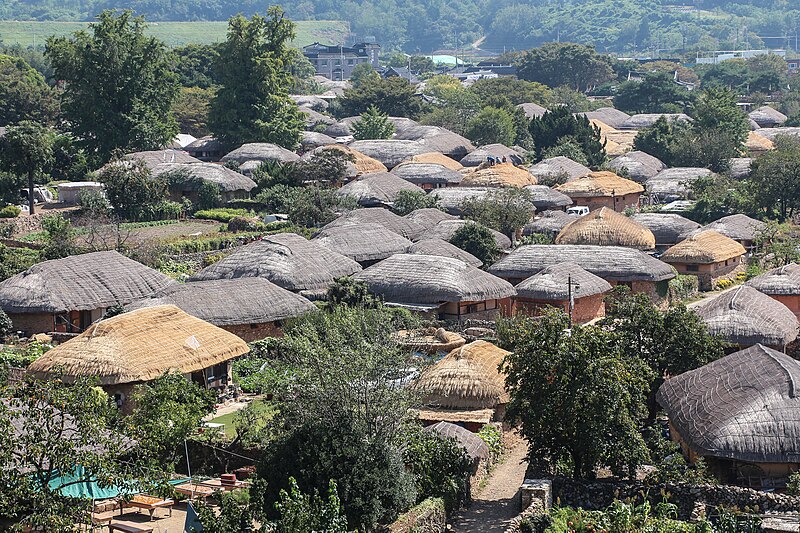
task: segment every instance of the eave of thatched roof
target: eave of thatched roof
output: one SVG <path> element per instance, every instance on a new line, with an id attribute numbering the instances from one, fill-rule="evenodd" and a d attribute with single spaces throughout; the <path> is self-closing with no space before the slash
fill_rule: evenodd
<path id="1" fill-rule="evenodd" d="M 746 285 L 751 287 L 765 294 L 772 296 L 795 296 L 800 295 L 800 264 L 792 263 L 787 265 L 770 270 L 746 282 Z"/>
<path id="2" fill-rule="evenodd" d="M 376 224 L 381 226 L 388 230 L 408 239 L 413 240 L 418 238 L 424 233 L 424 228 L 412 220 L 395 214 L 386 209 L 376 207 L 372 208 L 358 209 L 348 212 L 326 225 L 323 229 L 332 228 L 347 225 Z"/>
<path id="3" fill-rule="evenodd" d="M 325 114 L 319 112 L 311 108 L 301 106 L 300 111 L 305 117 L 304 119 L 306 128 L 313 128 L 318 125 L 322 124 L 328 126 L 334 125 L 337 121 L 335 119 Z M 327 130 L 323 133 L 326 137 L 333 138 L 328 135 Z"/>
<path id="4" fill-rule="evenodd" d="M 593 111 L 578 114 L 583 115 L 590 120 L 597 120 L 602 122 L 613 128 L 618 129 L 622 128 L 630 117 L 630 115 L 614 108 L 608 107 L 604 107 Z"/>
<path id="5" fill-rule="evenodd" d="M 402 140 L 388 139 L 386 140 L 367 140 L 355 141 L 350 144 L 351 148 L 379 161 L 390 170 L 394 167 L 414 156 L 431 151 L 416 141 L 408 140 Z"/>
<path id="6" fill-rule="evenodd" d="M 798 335 L 798 319 L 785 305 L 749 286 L 742 286 L 721 294 L 693 308 L 707 325 L 709 332 L 722 338 L 730 343 L 745 346 L 755 345 L 759 343 L 770 346 L 783 346 L 793 341 Z"/>
<path id="7" fill-rule="evenodd" d="M 464 167 L 458 161 L 447 156 L 439 152 L 428 152 L 412 156 L 409 160 L 403 163 L 420 163 L 439 164 L 451 170 L 458 171 Z"/>
<path id="8" fill-rule="evenodd" d="M 681 168 L 668 168 L 663 170 L 653 177 L 648 179 L 645 183 L 647 190 L 650 194 L 658 197 L 663 200 L 668 200 L 685 199 L 689 198 L 689 185 L 694 181 L 700 178 L 711 176 L 713 173 L 710 169 L 690 167 L 685 167 Z"/>
<path id="9" fill-rule="evenodd" d="M 102 385 L 150 381 L 171 370 L 187 373 L 201 370 L 240 356 L 250 351 L 247 344 L 235 335 L 192 316 L 171 305 L 164 305 L 136 310 L 97 322 L 80 335 L 52 349 L 29 366 L 28 371 L 38 376 L 55 375 L 67 380 L 80 376 L 96 377 Z"/>
<path id="10" fill-rule="evenodd" d="M 416 125 L 399 129 L 393 139 L 408 140 L 416 141 L 427 152 L 438 152 L 456 158 L 462 158 L 475 149 L 474 145 L 466 138 L 442 127 Z"/>
<path id="11" fill-rule="evenodd" d="M 763 128 L 758 130 L 758 134 L 772 141 L 774 141 L 779 136 L 800 137 L 800 127 L 772 127 L 768 128 Z"/>
<path id="12" fill-rule="evenodd" d="M 228 279 L 248 277 L 262 277 L 283 288 L 295 292 L 325 290 L 337 278 L 350 275 L 361 270 L 361 266 L 351 259 L 328 249 L 320 244 L 293 233 L 284 233 L 269 236 L 239 248 L 226 257 L 204 269 L 190 279 L 196 281 L 218 279 Z"/>
<path id="13" fill-rule="evenodd" d="M 467 302 L 506 298 L 515 294 L 514 288 L 510 283 L 457 259 L 449 257 L 400 253 L 392 256 L 354 275 L 353 278 L 365 282 L 371 292 L 390 302 L 417 304 L 435 304 L 447 302 Z"/>
<path id="14" fill-rule="evenodd" d="M 454 258 L 462 261 L 467 264 L 478 268 L 483 265 L 482 261 L 473 255 L 455 246 L 444 240 L 437 238 L 426 238 L 426 239 L 415 242 L 410 248 L 408 253 L 433 256 L 438 256 Z"/>
<path id="15" fill-rule="evenodd" d="M 626 216 L 606 207 L 602 207 L 583 216 L 571 222 L 561 230 L 555 240 L 555 244 L 594 245 L 607 246 L 621 246 L 643 250 L 652 250 L 655 246 L 655 238 L 650 230 Z"/>
<path id="16" fill-rule="evenodd" d="M 646 227 L 655 235 L 656 245 L 672 245 L 677 243 L 684 239 L 688 234 L 700 228 L 700 224 L 685 218 L 677 214 L 665 213 L 637 213 L 632 216 L 631 219 Z"/>
<path id="17" fill-rule="evenodd" d="M 759 233 L 766 227 L 765 223 L 742 214 L 733 214 L 719 219 L 701 228 L 702 231 L 709 230 L 715 231 L 737 241 L 751 241 L 755 240 Z"/>
<path id="18" fill-rule="evenodd" d="M 247 143 L 232 151 L 221 158 L 223 162 L 232 161 L 242 163 L 249 161 L 266 161 L 289 162 L 297 161 L 299 157 L 296 153 L 274 144 L 270 143 Z"/>
<path id="19" fill-rule="evenodd" d="M 151 171 L 158 165 L 164 163 L 202 163 L 199 159 L 194 158 L 185 151 L 172 149 L 166 149 L 166 150 L 144 151 L 128 153 L 123 157 L 128 160 L 137 159 L 142 160 Z"/>
<path id="20" fill-rule="evenodd" d="M 409 240 L 379 224 L 371 223 L 360 223 L 358 224 L 345 224 L 337 226 L 327 226 L 316 235 L 312 240 L 327 248 L 361 263 L 379 261 L 396 254 L 406 253 L 413 243 Z"/>
<path id="21" fill-rule="evenodd" d="M 482 198 L 492 193 L 493 188 L 487 187 L 448 187 L 433 190 L 430 194 L 438 199 L 439 206 L 447 212 L 452 215 L 460 216 L 463 212 L 462 205 L 468 200 L 475 198 Z"/>
<path id="22" fill-rule="evenodd" d="M 499 163 L 491 166 L 482 166 L 472 169 L 468 168 L 461 171 L 463 175 L 462 186 L 467 187 L 475 186 L 480 187 L 524 187 L 528 185 L 536 185 L 538 180 L 528 171 L 511 163 Z"/>
<path id="23" fill-rule="evenodd" d="M 300 147 L 306 152 L 324 146 L 326 146 L 337 143 L 335 139 L 322 133 L 310 131 L 305 131 L 301 133 Z"/>
<path id="24" fill-rule="evenodd" d="M 443 220 L 430 229 L 425 232 L 422 238 L 438 238 L 449 242 L 457 230 L 464 225 L 472 222 L 464 220 Z M 497 245 L 504 250 L 511 248 L 512 242 L 508 237 L 501 233 L 490 229 Z"/>
<path id="25" fill-rule="evenodd" d="M 570 294 L 568 283 L 572 282 L 572 296 L 576 299 L 604 293 L 609 291 L 613 288 L 607 281 L 587 271 L 575 263 L 566 262 L 553 265 L 542 270 L 518 284 L 516 288 L 518 297 L 546 301 L 568 301 Z"/>
<path id="26" fill-rule="evenodd" d="M 164 163 L 156 165 L 152 170 L 154 176 L 158 176 L 168 172 L 183 171 L 188 173 L 191 177 L 215 184 L 224 192 L 229 192 L 242 190 L 249 191 L 256 187 L 256 183 L 250 178 L 240 173 L 218 164 L 201 162 L 199 163 Z M 194 183 L 188 182 L 182 186 L 186 190 L 196 189 L 200 188 Z"/>
<path id="27" fill-rule="evenodd" d="M 419 420 L 426 421 L 439 421 L 450 422 L 455 424 L 462 423 L 472 423 L 485 425 L 492 421 L 494 417 L 494 409 L 462 409 L 427 408 L 425 409 L 417 409 L 413 410 Z"/>
<path id="28" fill-rule="evenodd" d="M 418 224 L 426 230 L 434 227 L 440 222 L 444 220 L 457 220 L 457 217 L 450 215 L 439 209 L 435 208 L 421 208 L 413 211 L 404 217 Z"/>
<path id="29" fill-rule="evenodd" d="M 147 297 L 173 283 L 172 279 L 157 271 L 123 256 L 114 250 L 70 256 L 62 259 L 44 261 L 0 283 L 0 306 L 6 313 L 58 313 L 96 309 L 128 304 L 136 300 Z"/>
<path id="30" fill-rule="evenodd" d="M 661 160 L 642 151 L 632 151 L 611 160 L 608 165 L 613 171 L 621 172 L 624 168 L 631 180 L 641 183 L 653 177 L 666 168 L 666 166 Z"/>
<path id="31" fill-rule="evenodd" d="M 704 230 L 685 239 L 666 250 L 660 259 L 668 263 L 693 264 L 713 264 L 742 256 L 747 252 L 742 245 L 732 239 L 712 230 Z"/>
<path id="32" fill-rule="evenodd" d="M 604 171 L 598 171 L 560 185 L 555 189 L 573 198 L 583 198 L 621 196 L 629 194 L 641 193 L 645 190 L 641 185 L 633 181 L 621 177 L 612 172 Z"/>
<path id="33" fill-rule="evenodd" d="M 446 439 L 455 439 L 460 447 L 464 449 L 469 457 L 474 461 L 488 459 L 490 451 L 488 446 L 481 437 L 465 428 L 449 422 L 441 421 L 435 424 L 425 427 L 424 431 L 437 434 Z"/>
<path id="34" fill-rule="evenodd" d="M 212 136 L 203 136 L 185 147 L 186 152 L 219 152 L 222 148 L 222 143 L 217 139 Z"/>
<path id="35" fill-rule="evenodd" d="M 547 178 L 553 178 L 561 175 L 565 175 L 569 181 L 591 174 L 591 169 L 564 156 L 557 156 L 551 158 L 545 159 L 528 168 L 529 172 L 538 179 Z"/>
<path id="36" fill-rule="evenodd" d="M 657 282 L 675 278 L 674 268 L 640 251 L 629 248 L 608 246 L 544 245 L 526 245 L 519 247 L 490 267 L 489 272 L 505 279 L 525 279 L 552 265 L 564 262 L 573 262 L 590 272 L 608 281 L 646 281 Z"/>
<path id="37" fill-rule="evenodd" d="M 363 207 L 370 207 L 393 204 L 400 191 L 424 192 L 420 187 L 388 172 L 377 172 L 362 175 L 358 178 L 346 184 L 335 192 L 340 196 L 348 196 L 354 199 Z"/>
<path id="38" fill-rule="evenodd" d="M 217 326 L 225 326 L 269 323 L 299 316 L 317 309 L 310 301 L 299 295 L 282 288 L 263 278 L 257 277 L 241 277 L 243 278 L 222 279 L 173 284 L 155 294 L 150 298 L 136 302 L 129 307 L 133 309 L 163 305 L 174 305 L 193 316 Z"/>
<path id="39" fill-rule="evenodd" d="M 756 463 L 800 463 L 800 398 L 796 395 L 800 382 L 800 363 L 789 356 L 761 345 L 756 345 L 717 360 L 702 367 L 671 378 L 665 381 L 656 393 L 656 400 L 666 411 L 672 424 L 691 449 L 702 455 Z"/>
<path id="40" fill-rule="evenodd" d="M 553 209 L 559 209 L 573 204 L 572 198 L 556 190 L 544 185 L 530 185 L 525 187 L 531 196 L 533 204 L 537 212 L 545 211 Z"/>
<path id="41" fill-rule="evenodd" d="M 654 114 L 639 114 L 633 115 L 621 125 L 620 124 L 619 129 L 628 130 L 639 130 L 653 125 L 659 118 L 663 117 L 670 121 L 686 122 L 691 121 L 690 117 L 688 115 L 681 113 L 666 113 L 660 114 L 656 113 Z"/>
<path id="42" fill-rule="evenodd" d="M 761 128 L 770 128 L 781 125 L 787 121 L 788 117 L 784 114 L 769 106 L 765 105 L 753 111 L 748 114 L 749 118 L 756 122 Z"/>
<path id="43" fill-rule="evenodd" d="M 571 215 L 561 211 L 551 210 L 538 213 L 534 220 L 528 224 L 523 229 L 523 235 L 543 234 L 555 236 L 567 225 L 578 218 L 578 215 Z"/>
<path id="44" fill-rule="evenodd" d="M 524 154 L 506 146 L 498 143 L 478 147 L 459 161 L 465 167 L 475 167 L 487 162 L 487 157 L 491 156 L 495 158 L 501 158 L 504 156 L 512 163 L 518 165 L 524 163 Z"/>
<path id="45" fill-rule="evenodd" d="M 457 185 L 463 180 L 464 176 L 462 173 L 448 168 L 440 164 L 432 163 L 423 163 L 405 162 L 392 169 L 392 174 L 407 181 L 416 185 L 430 184 L 437 185 Z"/>

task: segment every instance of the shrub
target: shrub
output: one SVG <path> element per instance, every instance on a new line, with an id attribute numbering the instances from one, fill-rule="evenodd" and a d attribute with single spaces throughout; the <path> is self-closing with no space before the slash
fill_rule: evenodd
<path id="1" fill-rule="evenodd" d="M 698 279 L 696 276 L 686 275 L 679 275 L 668 281 L 669 289 L 669 296 L 671 301 L 680 301 L 695 296 L 698 292 Z"/>
<path id="2" fill-rule="evenodd" d="M 11 320 L 5 312 L 0 308 L 0 340 L 10 335 L 13 331 L 13 324 Z"/>
<path id="3" fill-rule="evenodd" d="M 493 463 L 499 460 L 502 455 L 503 451 L 502 434 L 501 430 L 494 425 L 488 424 L 482 427 L 478 434 L 479 437 L 486 443 L 489 448 L 490 454 L 490 462 Z"/>
<path id="4" fill-rule="evenodd" d="M 82 213 L 91 218 L 97 218 L 108 214 L 111 209 L 111 205 L 106 197 L 102 192 L 94 190 L 85 190 L 80 193 L 78 203 Z"/>
<path id="5" fill-rule="evenodd" d="M 494 263 L 502 252 L 496 243 L 493 235 L 489 229 L 479 224 L 473 222 L 469 222 L 456 230 L 449 242 L 476 257 L 488 266 Z"/>
<path id="6" fill-rule="evenodd" d="M 21 209 L 17 206 L 13 205 L 9 205 L 0 209 L 0 218 L 15 218 L 21 213 Z"/>
<path id="7" fill-rule="evenodd" d="M 194 217 L 200 219 L 207 219 L 227 223 L 231 221 L 235 217 L 245 217 L 251 214 L 243 209 L 221 208 L 216 208 L 214 209 L 207 209 L 199 210 L 194 213 Z"/>
<path id="8" fill-rule="evenodd" d="M 265 226 L 264 224 L 256 219 L 250 218 L 243 216 L 235 216 L 228 222 L 227 229 L 228 231 L 233 233 L 244 232 L 253 232 L 263 230 Z"/>

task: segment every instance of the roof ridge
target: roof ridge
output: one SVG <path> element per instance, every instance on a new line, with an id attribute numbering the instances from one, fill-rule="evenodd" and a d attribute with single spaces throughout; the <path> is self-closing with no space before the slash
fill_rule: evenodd
<path id="1" fill-rule="evenodd" d="M 767 348 L 760 343 L 755 346 L 758 348 L 778 364 L 788 377 L 790 386 L 789 395 L 790 398 L 795 398 L 798 387 L 794 375 L 780 358 L 779 358 L 774 354 L 770 352 L 774 351 Z"/>

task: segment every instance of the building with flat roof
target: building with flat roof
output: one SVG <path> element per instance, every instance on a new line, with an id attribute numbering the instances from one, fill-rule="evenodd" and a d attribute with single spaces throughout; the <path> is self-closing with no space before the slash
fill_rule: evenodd
<path id="1" fill-rule="evenodd" d="M 334 81 L 343 81 L 349 79 L 356 65 L 369 62 L 376 71 L 380 66 L 378 59 L 381 46 L 374 43 L 359 43 L 350 47 L 341 45 L 324 45 L 319 42 L 303 47 L 303 55 L 314 65 L 317 74 Z"/>

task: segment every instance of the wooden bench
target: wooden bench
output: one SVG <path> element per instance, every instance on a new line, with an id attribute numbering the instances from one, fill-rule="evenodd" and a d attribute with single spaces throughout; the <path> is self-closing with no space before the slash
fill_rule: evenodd
<path id="1" fill-rule="evenodd" d="M 170 518 L 172 515 L 172 508 L 175 503 L 173 499 L 165 499 L 144 495 L 135 495 L 130 501 L 126 502 L 123 500 L 120 501 L 120 513 L 122 514 L 125 505 L 134 507 L 138 510 L 145 510 L 149 511 L 150 519 L 153 520 L 155 510 L 161 508 L 168 508 Z"/>
<path id="2" fill-rule="evenodd" d="M 117 531 L 125 533 L 153 533 L 155 528 L 146 524 L 141 524 L 126 522 L 112 522 L 109 526 L 110 533 Z"/>
<path id="3" fill-rule="evenodd" d="M 113 519 L 114 515 L 114 511 L 101 512 L 103 513 L 91 512 L 91 527 L 93 532 L 96 528 L 100 528 L 101 532 L 104 527 L 108 527 Z"/>

